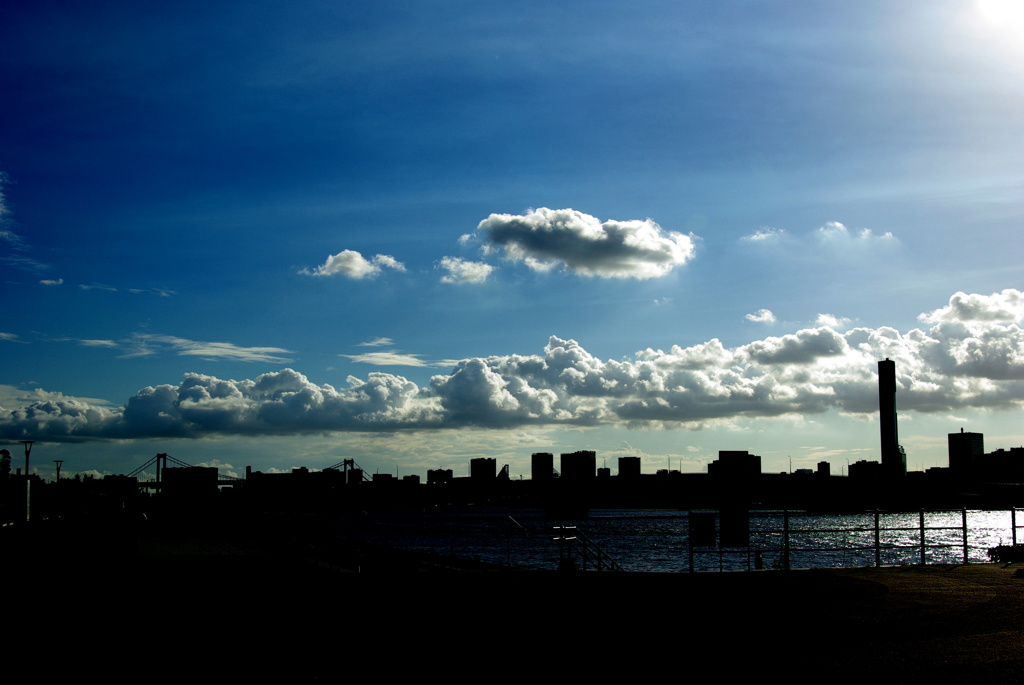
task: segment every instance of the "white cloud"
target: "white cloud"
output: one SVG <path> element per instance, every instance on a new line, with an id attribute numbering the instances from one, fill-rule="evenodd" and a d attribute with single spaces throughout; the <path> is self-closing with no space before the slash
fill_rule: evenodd
<path id="1" fill-rule="evenodd" d="M 118 348 L 120 344 L 113 340 L 97 339 L 82 339 L 77 341 L 81 346 L 88 347 L 111 348 Z"/>
<path id="2" fill-rule="evenodd" d="M 0 254 L 0 264 L 27 271 L 46 271 L 50 266 L 24 254 L 29 250 L 29 246 L 21 236 L 10 229 L 12 223 L 4 189 L 8 181 L 8 176 L 0 170 L 0 247 L 6 247 L 10 252 L 6 254 Z"/>
<path id="3" fill-rule="evenodd" d="M 125 344 L 130 348 L 125 357 L 138 357 L 151 356 L 165 350 L 169 350 L 181 356 L 195 356 L 210 360 L 219 360 L 274 363 L 286 363 L 292 360 L 282 355 L 290 354 L 290 350 L 273 347 L 242 347 L 232 343 L 195 341 L 174 336 L 153 334 L 136 334 Z"/>
<path id="4" fill-rule="evenodd" d="M 767 309 L 760 309 L 756 313 L 744 315 L 746 319 L 753 322 L 764 323 L 775 323 L 777 319 L 773 312 Z"/>
<path id="5" fill-rule="evenodd" d="M 354 355 L 342 354 L 338 356 L 344 357 L 356 362 L 380 366 L 399 366 L 422 367 L 432 366 L 433 365 L 421 359 L 422 355 L 414 354 L 408 354 L 395 351 L 380 351 Z"/>
<path id="6" fill-rule="evenodd" d="M 392 338 L 382 337 L 378 337 L 366 342 L 360 343 L 356 346 L 370 347 L 389 346 L 394 344 Z"/>
<path id="7" fill-rule="evenodd" d="M 604 221 L 572 209 L 556 210 L 541 208 L 522 215 L 492 214 L 478 225 L 477 232 L 487 243 L 489 250 L 502 249 L 506 259 L 523 262 L 533 270 L 546 271 L 560 265 L 568 270 L 582 275 L 615 278 L 649 279 L 664 276 L 674 268 L 691 260 L 695 256 L 694 236 L 675 232 L 666 232 L 652 220 Z"/>
<path id="8" fill-rule="evenodd" d="M 818 315 L 815 325 L 837 329 L 843 328 L 851 322 L 851 320 L 847 318 L 837 317 L 833 315 L 823 313 Z"/>
<path id="9" fill-rule="evenodd" d="M 41 285 L 54 286 L 62 285 L 64 282 L 62 278 L 54 280 L 55 279 L 43 279 L 39 281 Z"/>
<path id="10" fill-rule="evenodd" d="M 772 227 L 761 227 L 753 234 L 743 237 L 741 240 L 753 242 L 763 242 L 776 241 L 784 237 L 787 233 L 783 230 Z"/>
<path id="11" fill-rule="evenodd" d="M 0 332 L 0 341 L 14 341 L 18 340 L 18 335 L 4 332 Z"/>
<path id="12" fill-rule="evenodd" d="M 375 277 L 380 274 L 383 268 L 387 268 L 405 272 L 405 266 L 390 255 L 376 255 L 370 260 L 365 259 L 359 252 L 352 250 L 343 250 L 342 252 L 329 256 L 324 264 L 312 269 L 302 269 L 300 273 L 315 276 L 343 276 L 357 280 Z"/>
<path id="13" fill-rule="evenodd" d="M 460 284 L 468 283 L 473 284 L 485 282 L 495 267 L 485 263 L 468 261 L 456 257 L 446 256 L 440 260 L 439 267 L 447 271 L 447 275 L 442 277 L 441 281 L 445 283 Z"/>
<path id="14" fill-rule="evenodd" d="M 894 243 L 896 239 L 890 231 L 877 236 L 870 228 L 864 228 L 854 233 L 850 232 L 848 228 L 840 222 L 831 221 L 817 229 L 816 236 L 823 242 L 830 244 L 845 245 L 873 243 Z"/>
<path id="15" fill-rule="evenodd" d="M 959 291 L 951 297 L 947 306 L 919 316 L 919 320 L 926 323 L 955 322 L 967 323 L 972 322 L 1014 322 L 1024 320 L 1024 293 L 1013 289 L 1006 289 L 1001 292 L 988 295 L 966 294 Z"/>
<path id="16" fill-rule="evenodd" d="M 370 373 L 365 380 L 349 377 L 347 389 L 315 384 L 291 368 L 240 381 L 188 373 L 180 384 L 142 388 L 121 408 L 44 392 L 15 397 L 0 395 L 0 436 L 6 439 L 75 440 L 92 438 L 185 437 L 224 434 L 241 435 L 454 428 L 469 426 L 509 427 L 565 425 L 691 426 L 765 417 L 801 417 L 831 411 L 859 414 L 877 413 L 877 360 L 891 357 L 896 363 L 902 413 L 926 412 L 955 413 L 966 408 L 1024 409 L 1024 332 L 1009 305 L 1018 301 L 1018 291 L 1005 291 L 992 296 L 954 296 L 950 302 L 973 303 L 972 307 L 949 307 L 924 315 L 939 319 L 929 331 L 856 328 L 842 334 L 824 325 L 727 349 L 718 339 L 688 347 L 639 351 L 629 360 L 601 360 L 575 341 L 551 336 L 541 354 L 492 356 L 459 361 L 449 373 L 434 375 L 425 388 L 392 373 Z M 426 364 L 418 356 L 386 352 L 392 363 Z M 970 316 L 970 326 L 954 318 L 957 311 Z"/>
<path id="17" fill-rule="evenodd" d="M 136 294 L 154 294 L 160 297 L 170 297 L 178 293 L 172 290 L 161 288 L 128 288 L 129 292 Z"/>

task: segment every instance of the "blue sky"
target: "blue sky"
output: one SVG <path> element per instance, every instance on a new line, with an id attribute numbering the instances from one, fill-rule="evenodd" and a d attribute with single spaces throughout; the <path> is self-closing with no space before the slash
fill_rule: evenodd
<path id="1" fill-rule="evenodd" d="M 1024 211 L 1024 22 L 994 1 L 920 2 L 448 2 L 13 3 L 0 21 L 0 170 L 3 174 L 0 237 L 5 316 L 0 326 L 0 440 L 36 439 L 33 461 L 45 476 L 61 458 L 66 472 L 127 473 L 158 452 L 224 470 L 322 468 L 352 457 L 367 470 L 405 474 L 443 467 L 465 474 L 471 457 L 492 456 L 528 477 L 531 452 L 595 449 L 601 459 L 640 454 L 646 471 L 669 467 L 698 472 L 723 448 L 761 453 L 766 471 L 878 458 L 876 360 L 897 360 L 901 440 L 912 468 L 945 465 L 945 434 L 961 428 L 985 433 L 987 449 L 1022 445 L 1024 277 L 1020 232 Z"/>

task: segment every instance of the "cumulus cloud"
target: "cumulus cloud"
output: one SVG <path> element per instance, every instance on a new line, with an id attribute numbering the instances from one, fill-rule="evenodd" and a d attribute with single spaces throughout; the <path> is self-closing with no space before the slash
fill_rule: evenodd
<path id="1" fill-rule="evenodd" d="M 838 328 L 844 327 L 850 323 L 850 319 L 839 317 L 829 314 L 822 313 L 817 316 L 816 325 L 839 329 Z"/>
<path id="2" fill-rule="evenodd" d="M 968 323 L 975 322 L 1017 322 L 1024 319 L 1024 294 L 1016 290 L 1008 289 L 988 296 L 958 292 L 952 296 L 947 306 L 919 315 L 919 320 L 927 323 L 954 322 Z"/>
<path id="3" fill-rule="evenodd" d="M 754 313 L 745 315 L 745 318 L 750 321 L 760 323 L 774 323 L 777 319 L 773 312 L 767 309 L 761 309 Z"/>
<path id="4" fill-rule="evenodd" d="M 455 257 L 447 256 L 441 259 L 438 266 L 448 272 L 441 280 L 445 283 L 460 284 L 466 283 L 473 284 L 485 282 L 495 267 L 482 262 L 474 262 Z"/>
<path id="5" fill-rule="evenodd" d="M 831 411 L 870 415 L 877 412 L 877 359 L 890 358 L 896 362 L 900 412 L 954 412 L 966 408 L 1010 409 L 1024 407 L 1024 334 L 1009 305 L 1023 296 L 1016 290 L 985 296 L 953 296 L 949 306 L 923 316 L 938 319 L 930 329 L 901 332 L 892 328 L 856 328 L 842 334 L 827 325 L 729 348 L 716 339 L 693 346 L 640 350 L 631 359 L 605 360 L 593 356 L 577 341 L 551 336 L 540 354 L 495 356 L 460 360 L 449 373 L 436 375 L 423 387 L 399 375 L 371 372 L 365 380 L 349 376 L 347 389 L 315 384 L 289 368 L 240 381 L 188 373 L 180 384 L 145 387 L 119 407 L 39 391 L 23 398 L 0 395 L 0 437 L 10 439 L 65 440 L 307 433 L 311 432 L 457 428 L 466 426 L 511 427 L 554 425 L 701 426 L 718 421 L 806 415 Z"/>
<path id="6" fill-rule="evenodd" d="M 303 269 L 299 273 L 315 276 L 342 276 L 357 280 L 378 276 L 384 268 L 405 272 L 405 266 L 390 255 L 377 254 L 368 261 L 358 251 L 350 250 L 344 250 L 328 257 L 324 264 L 312 269 Z"/>
<path id="7" fill-rule="evenodd" d="M 666 232 L 653 220 L 605 221 L 572 209 L 554 210 L 540 207 L 523 215 L 493 214 L 478 224 L 477 234 L 485 240 L 488 250 L 503 250 L 505 258 L 512 261 L 522 261 L 533 270 L 544 271 L 560 266 L 577 274 L 596 277 L 647 279 L 665 276 L 674 268 L 691 260 L 695 256 L 694 236 L 675 232 Z"/>

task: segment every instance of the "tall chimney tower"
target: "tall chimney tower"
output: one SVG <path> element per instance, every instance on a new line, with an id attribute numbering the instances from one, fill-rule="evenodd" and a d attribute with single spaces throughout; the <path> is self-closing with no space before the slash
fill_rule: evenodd
<path id="1" fill-rule="evenodd" d="M 895 363 L 887 358 L 878 362 L 880 425 L 881 451 L 882 469 L 886 476 L 894 478 L 906 476 L 906 456 L 898 441 L 896 407 L 896 386 Z"/>

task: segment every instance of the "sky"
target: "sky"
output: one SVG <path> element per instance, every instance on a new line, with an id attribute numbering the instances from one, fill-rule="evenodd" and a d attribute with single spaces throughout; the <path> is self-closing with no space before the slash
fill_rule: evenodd
<path id="1" fill-rule="evenodd" d="M 467 476 L 470 458 L 493 457 L 515 477 L 528 478 L 531 453 L 591 450 L 616 473 L 618 456 L 641 456 L 644 473 L 666 468 L 702 473 L 720 450 L 749 450 L 770 473 L 879 459 L 877 360 L 897 362 L 899 435 L 913 470 L 946 465 L 946 433 L 984 432 L 986 450 L 1024 445 L 1024 248 L 1024 18 L 996 0 L 532 2 L 124 2 L 5 3 L 0 22 L 0 249 L 4 315 L 0 321 L 0 439 L 22 466 L 21 440 L 34 440 L 32 471 L 51 479 L 58 458 L 64 475 L 129 473 L 161 451 L 188 464 L 218 466 L 223 474 L 329 467 L 351 458 L 368 472 L 418 476 L 439 467 Z"/>

